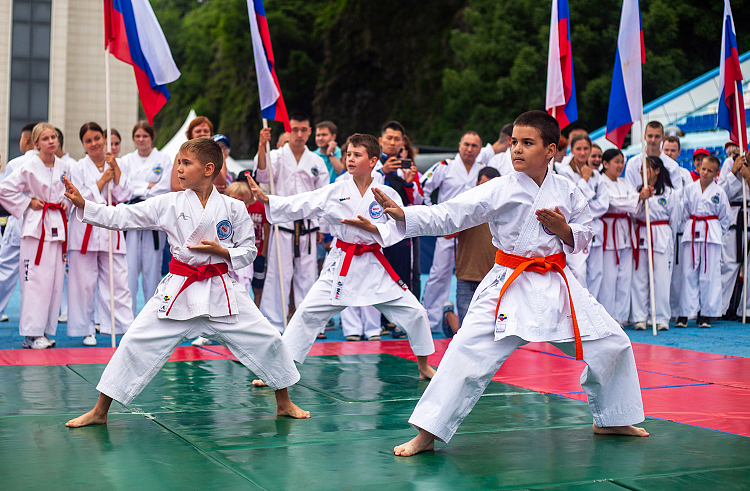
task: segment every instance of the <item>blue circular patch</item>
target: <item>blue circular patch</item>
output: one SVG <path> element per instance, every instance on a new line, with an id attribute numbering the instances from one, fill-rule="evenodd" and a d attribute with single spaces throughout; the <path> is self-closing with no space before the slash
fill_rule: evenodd
<path id="1" fill-rule="evenodd" d="M 65 171 L 61 174 L 60 178 L 60 182 L 64 184 L 63 178 L 66 178 L 67 176 Z"/>
<path id="2" fill-rule="evenodd" d="M 663 197 L 658 199 L 658 204 L 660 204 L 662 206 L 666 206 L 667 202 L 667 200 Z"/>
<path id="3" fill-rule="evenodd" d="M 230 238 L 233 233 L 233 229 L 231 223 L 227 220 L 221 220 L 217 225 L 217 234 L 220 240 L 226 240 Z"/>
<path id="4" fill-rule="evenodd" d="M 319 172 L 317 167 L 312 167 L 311 170 L 312 175 L 316 177 L 319 175 Z"/>
<path id="5" fill-rule="evenodd" d="M 717 204 L 721 201 L 720 200 L 718 195 L 716 195 L 712 197 L 711 200 L 713 203 Z"/>
<path id="6" fill-rule="evenodd" d="M 383 208 L 375 201 L 374 201 L 370 204 L 369 209 L 369 213 L 371 217 L 372 218 L 376 220 L 382 217 L 383 215 Z"/>
<path id="7" fill-rule="evenodd" d="M 544 232 L 549 235 L 555 235 L 554 233 L 549 230 L 546 226 L 542 225 L 541 225 Z"/>
<path id="8" fill-rule="evenodd" d="M 161 166 L 158 165 L 153 168 L 153 172 L 158 175 L 160 175 L 161 174 L 163 170 Z"/>

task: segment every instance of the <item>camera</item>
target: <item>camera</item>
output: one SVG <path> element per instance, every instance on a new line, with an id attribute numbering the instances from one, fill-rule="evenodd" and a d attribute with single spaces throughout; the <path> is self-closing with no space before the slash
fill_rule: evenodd
<path id="1" fill-rule="evenodd" d="M 410 169 L 413 163 L 413 161 L 412 159 L 404 158 L 405 159 L 401 159 L 401 163 L 400 167 L 403 169 Z"/>

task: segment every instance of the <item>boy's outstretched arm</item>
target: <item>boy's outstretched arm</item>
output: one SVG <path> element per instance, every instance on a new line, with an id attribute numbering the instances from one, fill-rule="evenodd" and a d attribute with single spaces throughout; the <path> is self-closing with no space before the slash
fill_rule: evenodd
<path id="1" fill-rule="evenodd" d="M 70 199 L 74 206 L 83 210 L 85 206 L 85 200 L 82 196 L 77 188 L 71 183 L 67 177 L 63 176 L 63 182 L 66 189 L 65 196 Z"/>
<path id="2" fill-rule="evenodd" d="M 384 211 L 394 219 L 398 221 L 405 221 L 405 217 L 404 210 L 394 201 L 387 195 L 377 188 L 373 188 L 372 191 L 376 201 L 380 204 Z"/>
<path id="3" fill-rule="evenodd" d="M 575 243 L 573 234 L 571 228 L 568 224 L 564 215 L 557 206 L 554 210 L 542 209 L 536 210 L 536 215 L 539 222 L 551 232 L 559 236 L 563 242 L 571 248 L 575 247 Z"/>

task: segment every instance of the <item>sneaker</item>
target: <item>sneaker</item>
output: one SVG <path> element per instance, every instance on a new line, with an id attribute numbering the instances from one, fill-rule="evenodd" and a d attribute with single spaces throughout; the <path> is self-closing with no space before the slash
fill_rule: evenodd
<path id="1" fill-rule="evenodd" d="M 698 323 L 698 326 L 701 328 L 710 328 L 712 327 L 710 321 L 711 320 L 707 317 L 702 317 Z"/>
<path id="2" fill-rule="evenodd" d="M 0 317 L 0 322 L 7 322 L 9 321 L 9 317 L 7 315 L 3 314 Z"/>
<path id="3" fill-rule="evenodd" d="M 193 340 L 191 344 L 194 346 L 198 347 L 211 344 L 211 341 L 204 337 L 200 336 Z"/>
<path id="4" fill-rule="evenodd" d="M 381 341 L 381 336 L 379 335 L 374 335 L 367 338 L 367 341 Z"/>
<path id="5" fill-rule="evenodd" d="M 48 337 L 46 333 L 44 336 L 50 344 L 51 347 L 54 347 L 56 345 L 56 341 L 55 340 Z"/>
<path id="6" fill-rule="evenodd" d="M 394 339 L 403 339 L 407 337 L 407 334 L 400 328 L 401 327 L 395 326 L 393 330 L 391 332 L 391 337 Z"/>
<path id="7" fill-rule="evenodd" d="M 687 326 L 687 317 L 678 317 L 676 321 L 675 322 L 675 327 L 678 328 L 686 328 Z"/>
<path id="8" fill-rule="evenodd" d="M 446 319 L 446 314 L 450 312 L 450 313 L 454 313 L 454 306 L 452 302 L 446 301 L 443 305 L 442 326 L 442 330 L 444 334 L 447 338 L 453 338 L 454 334 Z"/>
<path id="9" fill-rule="evenodd" d="M 647 322 L 643 321 L 640 321 L 635 323 L 634 328 L 636 330 L 646 330 L 647 328 Z"/>
<path id="10" fill-rule="evenodd" d="M 350 335 L 346 336 L 346 338 L 347 341 L 361 341 L 362 337 L 363 336 L 357 335 Z"/>
<path id="11" fill-rule="evenodd" d="M 85 336 L 83 339 L 83 345 L 88 346 L 96 346 L 97 342 L 95 335 L 91 335 Z"/>
<path id="12" fill-rule="evenodd" d="M 47 349 L 52 347 L 49 340 L 43 336 L 35 337 L 26 336 L 23 343 L 23 348 L 34 349 Z"/>
<path id="13" fill-rule="evenodd" d="M 669 324 L 667 323 L 659 323 L 661 324 L 657 324 L 657 330 L 660 331 L 665 331 L 669 330 Z"/>
<path id="14" fill-rule="evenodd" d="M 68 319 L 67 315 L 64 315 L 62 314 L 58 316 L 58 323 L 67 323 Z"/>

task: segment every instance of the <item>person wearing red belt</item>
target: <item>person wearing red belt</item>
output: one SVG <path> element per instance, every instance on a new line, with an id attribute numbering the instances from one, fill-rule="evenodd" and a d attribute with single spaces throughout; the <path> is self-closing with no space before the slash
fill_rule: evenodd
<path id="1" fill-rule="evenodd" d="M 227 274 L 229 269 L 235 270 L 249 265 L 257 253 L 252 222 L 243 203 L 218 192 L 213 183 L 222 166 L 223 156 L 220 146 L 211 139 L 198 137 L 183 144 L 178 155 L 177 176 L 184 191 L 163 194 L 136 204 L 112 207 L 85 200 L 69 180 L 65 180 L 66 195 L 77 208 L 74 219 L 115 230 L 160 230 L 166 232 L 173 257 L 169 267 L 170 272 L 159 284 L 154 295 L 139 313 L 106 367 L 98 384 L 99 399 L 91 411 L 66 423 L 69 428 L 106 423 L 108 411 L 114 398 L 127 407 L 161 368 L 179 344 L 201 335 L 226 346 L 239 361 L 254 373 L 262 376 L 276 392 L 277 415 L 309 419 L 310 413 L 292 404 L 286 388 L 299 381 L 299 373 L 278 331 L 262 316 L 245 289 Z"/>
<path id="2" fill-rule="evenodd" d="M 651 237 L 652 241 L 654 276 L 654 288 L 657 330 L 668 330 L 671 312 L 670 305 L 670 292 L 674 254 L 674 238 L 679 228 L 681 217 L 681 205 L 680 194 L 672 188 L 670 175 L 659 157 L 648 156 L 646 160 L 647 166 L 647 185 L 654 189 L 654 194 L 649 200 Z M 650 287 L 648 272 L 648 248 L 644 206 L 640 211 L 634 216 L 635 224 L 635 240 L 636 254 L 635 269 L 632 276 L 631 299 L 631 318 L 636 330 L 647 330 L 647 321 L 649 317 Z"/>
<path id="3" fill-rule="evenodd" d="M 426 358 L 435 351 L 426 311 L 393 269 L 381 250 L 404 239 L 397 232 L 395 222 L 388 219 L 372 194 L 373 182 L 372 171 L 380 154 L 380 146 L 376 138 L 370 135 L 354 134 L 347 139 L 346 167 L 352 179 L 340 180 L 321 189 L 286 197 L 265 195 L 254 181 L 248 181 L 256 198 L 266 204 L 266 216 L 271 224 L 303 219 L 319 219 L 335 239 L 319 277 L 296 310 L 282 337 L 297 363 L 302 364 L 322 327 L 336 314 L 348 306 L 374 306 L 392 322 L 406 331 L 412 351 L 417 357 L 419 378 L 430 379 L 434 373 Z M 392 199 L 401 203 L 400 196 L 392 188 L 382 185 L 382 189 Z"/>
<path id="4" fill-rule="evenodd" d="M 585 196 L 567 178 L 548 172 L 548 165 L 555 154 L 560 135 L 558 122 L 544 111 L 532 111 L 519 115 L 514 124 L 511 152 L 515 171 L 466 192 L 444 203 L 430 207 L 414 206 L 402 209 L 384 193 L 375 190 L 375 197 L 386 213 L 398 221 L 398 229 L 404 236 L 448 234 L 487 222 L 498 250 L 495 265 L 478 287 L 461 328 L 454 337 L 435 374 L 408 421 L 420 431 L 416 438 L 393 449 L 396 456 L 407 456 L 434 449 L 434 439 L 448 442 L 504 361 L 517 347 L 532 341 L 552 342 L 565 353 L 583 360 L 587 365 L 581 377 L 582 386 L 587 394 L 594 421 L 593 429 L 595 433 L 647 436 L 647 430 L 631 426 L 644 420 L 643 408 L 635 362 L 629 339 L 619 326 L 580 284 L 565 263 L 566 254 L 575 254 L 588 244 L 592 236 L 591 217 Z"/>
<path id="5" fill-rule="evenodd" d="M 67 225 L 67 211 L 70 203 L 65 197 L 62 179 L 69 171 L 68 164 L 55 156 L 58 145 L 57 134 L 53 126 L 47 123 L 38 123 L 32 130 L 31 139 L 39 154 L 29 158 L 0 183 L 0 204 L 18 219 L 23 218 L 21 233 L 20 258 L 21 301 L 19 331 L 24 338 L 23 348 L 43 349 L 53 347 L 55 343 L 49 336 L 55 336 L 62 292 L 68 236 Z"/>
<path id="6" fill-rule="evenodd" d="M 703 157 L 700 168 L 700 179 L 683 188 L 682 207 L 683 234 L 680 246 L 680 266 L 682 270 L 682 279 L 679 306 L 675 327 L 687 327 L 688 318 L 697 317 L 697 326 L 705 328 L 711 328 L 711 319 L 722 316 L 721 252 L 723 235 L 727 234 L 731 223 L 730 207 L 726 192 L 715 182 L 720 170 L 720 161 L 714 156 Z"/>

